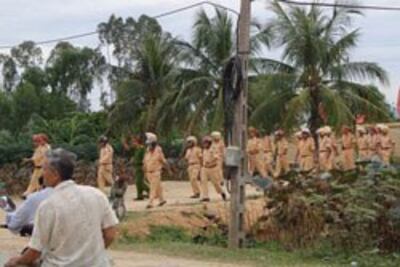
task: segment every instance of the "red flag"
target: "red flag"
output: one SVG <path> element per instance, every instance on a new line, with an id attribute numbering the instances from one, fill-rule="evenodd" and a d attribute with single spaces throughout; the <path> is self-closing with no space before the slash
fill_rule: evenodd
<path id="1" fill-rule="evenodd" d="M 400 118 L 400 88 L 399 86 L 397 101 L 396 110 L 397 110 L 397 114 Z"/>

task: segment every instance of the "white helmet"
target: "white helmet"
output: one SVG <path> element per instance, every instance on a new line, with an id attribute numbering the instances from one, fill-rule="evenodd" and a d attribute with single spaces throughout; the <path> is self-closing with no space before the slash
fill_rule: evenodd
<path id="1" fill-rule="evenodd" d="M 151 143 L 157 142 L 157 135 L 153 133 L 149 132 L 148 132 L 144 135 L 146 135 L 146 143 L 150 144 Z"/>
<path id="2" fill-rule="evenodd" d="M 214 131 L 211 133 L 211 137 L 214 139 L 219 139 L 223 136 L 222 135 L 219 131 Z"/>
<path id="3" fill-rule="evenodd" d="M 197 138 L 194 136 L 190 136 L 188 137 L 187 137 L 186 141 L 189 142 L 194 142 L 192 143 L 197 144 Z"/>

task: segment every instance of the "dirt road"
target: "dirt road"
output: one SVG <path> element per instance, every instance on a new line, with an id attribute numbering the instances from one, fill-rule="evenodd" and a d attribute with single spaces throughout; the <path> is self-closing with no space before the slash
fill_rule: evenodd
<path id="1" fill-rule="evenodd" d="M 210 262 L 198 261 L 167 256 L 154 254 L 139 253 L 132 251 L 109 251 L 109 255 L 113 258 L 114 266 L 119 267 L 188 267 L 235 267 L 239 265 L 216 263 L 218 262 Z M 164 182 L 164 188 L 165 194 L 168 204 L 164 207 L 158 209 L 168 210 L 183 206 L 195 205 L 199 200 L 193 200 L 189 198 L 191 192 L 189 183 L 185 182 Z M 27 243 L 28 239 L 12 235 L 8 230 L 0 229 L 0 266 L 3 266 L 5 259 L 11 256 L 18 254 Z M 134 186 L 130 186 L 125 200 L 128 210 L 133 211 L 139 211 L 144 210 L 147 203 L 146 201 L 132 201 L 136 194 Z M 210 195 L 213 201 L 220 201 L 220 197 L 210 188 Z M 250 187 L 247 191 L 249 196 L 260 194 Z M 4 222 L 4 213 L 0 210 L 0 222 Z"/>

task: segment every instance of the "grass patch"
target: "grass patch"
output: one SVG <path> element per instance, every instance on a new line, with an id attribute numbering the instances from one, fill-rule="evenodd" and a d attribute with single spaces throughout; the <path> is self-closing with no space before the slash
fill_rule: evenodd
<path id="1" fill-rule="evenodd" d="M 151 232 L 147 237 L 137 237 L 122 234 L 118 242 L 114 245 L 114 249 L 121 250 L 131 250 L 148 253 L 148 252 L 161 254 L 170 256 L 225 263 L 233 263 L 239 266 L 253 266 L 260 267 L 269 266 L 284 267 L 288 266 L 307 267 L 337 267 L 342 266 L 365 267 L 395 267 L 400 266 L 400 255 L 381 256 L 373 252 L 361 254 L 340 252 L 336 251 L 326 244 L 322 244 L 318 247 L 312 249 L 302 250 L 291 252 L 284 250 L 280 244 L 276 242 L 260 243 L 251 243 L 252 247 L 238 250 L 231 250 L 224 247 L 226 241 L 221 241 L 224 237 L 211 236 L 201 242 L 196 241 L 189 232 L 181 228 L 174 226 L 150 226 Z"/>

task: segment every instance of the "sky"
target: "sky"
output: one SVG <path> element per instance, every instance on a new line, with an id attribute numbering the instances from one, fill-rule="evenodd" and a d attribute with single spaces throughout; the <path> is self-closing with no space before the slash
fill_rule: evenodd
<path id="1" fill-rule="evenodd" d="M 124 17 L 130 16 L 136 18 L 143 14 L 156 15 L 173 9 L 200 2 L 202 0 L 39 0 L 0 0 L 1 7 L 0 12 L 0 46 L 7 45 L 15 45 L 26 40 L 39 41 L 87 32 L 95 30 L 98 23 L 107 21 L 111 14 Z M 379 63 L 389 73 L 390 85 L 379 88 L 386 96 L 389 103 L 394 104 L 397 98 L 397 92 L 400 86 L 400 11 L 365 11 L 363 16 L 356 19 L 356 26 L 360 27 L 362 35 L 358 46 L 354 51 L 352 61 L 370 61 Z M 196 8 L 173 16 L 161 18 L 159 21 L 164 29 L 183 39 L 190 40 L 190 34 Z M 268 0 L 254 0 L 252 6 L 252 15 L 261 22 L 265 22 L 274 15 L 268 9 Z M 396 6 L 400 7 L 400 0 L 359 0 L 358 2 L 363 4 Z M 76 45 L 96 47 L 98 43 L 97 35 L 72 41 Z M 240 0 L 211 0 L 239 11 L 240 5 Z M 93 110 L 99 109 L 99 90 L 95 90 L 91 96 Z M 264 57 L 279 58 L 279 50 L 265 51 Z M 52 48 L 53 44 L 41 46 L 46 55 Z M 334 0 L 321 0 L 321 2 L 331 2 Z M 211 8 L 204 5 L 206 9 L 211 11 Z M 8 52 L 1 49 L 0 52 Z"/>

